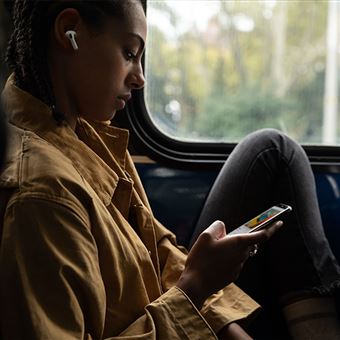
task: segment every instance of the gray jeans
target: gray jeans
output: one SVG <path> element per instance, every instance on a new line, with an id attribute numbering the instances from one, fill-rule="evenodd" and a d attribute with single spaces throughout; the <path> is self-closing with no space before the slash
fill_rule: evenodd
<path id="1" fill-rule="evenodd" d="M 281 304 L 302 294 L 333 294 L 334 290 L 340 286 L 340 269 L 331 250 L 325 235 L 318 206 L 314 177 L 307 157 L 302 147 L 281 132 L 273 129 L 264 129 L 249 135 L 237 145 L 224 165 L 211 190 L 198 220 L 192 242 L 208 226 L 216 219 L 224 221 L 228 231 L 233 229 L 277 203 L 283 203 L 293 206 L 293 211 L 284 220 L 284 225 L 274 237 L 265 244 L 261 245 L 259 253 L 254 257 L 249 259 L 236 283 L 265 307 L 270 307 L 276 304 Z"/>

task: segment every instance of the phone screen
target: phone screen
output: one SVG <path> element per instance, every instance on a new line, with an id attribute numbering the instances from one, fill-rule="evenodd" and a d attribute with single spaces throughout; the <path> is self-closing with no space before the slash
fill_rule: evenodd
<path id="1" fill-rule="evenodd" d="M 259 230 L 268 226 L 275 221 L 281 217 L 281 215 L 292 210 L 290 206 L 283 204 L 277 204 L 242 225 L 229 233 L 229 235 L 253 232 Z"/>
<path id="2" fill-rule="evenodd" d="M 279 207 L 274 206 L 261 214 L 252 219 L 243 225 L 251 229 L 256 227 L 261 223 L 263 223 L 282 211 L 283 209 Z"/>

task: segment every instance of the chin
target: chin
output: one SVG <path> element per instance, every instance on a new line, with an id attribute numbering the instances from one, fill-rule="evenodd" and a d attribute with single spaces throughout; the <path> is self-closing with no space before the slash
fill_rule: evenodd
<path id="1" fill-rule="evenodd" d="M 108 110 L 104 113 L 97 116 L 96 120 L 99 121 L 105 122 L 109 120 L 113 119 L 116 113 L 116 110 L 111 110 L 113 109 L 109 110 Z"/>
<path id="2" fill-rule="evenodd" d="M 106 120 L 112 120 L 115 116 L 117 111 L 115 111 L 117 110 L 113 111 L 109 114 L 107 115 Z"/>
<path id="3" fill-rule="evenodd" d="M 89 115 L 85 115 L 85 118 L 91 120 L 95 122 L 107 122 L 113 119 L 115 115 L 116 111 L 114 111 L 112 112 L 98 115 L 98 112 L 96 115 L 92 114 L 94 115 L 87 114 Z"/>

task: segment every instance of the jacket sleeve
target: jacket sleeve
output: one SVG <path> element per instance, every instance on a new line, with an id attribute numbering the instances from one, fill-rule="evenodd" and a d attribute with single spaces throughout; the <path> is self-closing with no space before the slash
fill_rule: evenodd
<path id="1" fill-rule="evenodd" d="M 3 233 L 0 256 L 0 289 L 1 335 L 2 339 L 103 339 L 106 308 L 106 296 L 99 265 L 98 250 L 89 225 L 89 219 L 86 212 L 75 205 L 43 199 L 39 197 L 18 197 L 9 202 L 4 218 Z M 215 334 L 206 321 L 182 291 L 173 287 L 145 308 L 145 314 L 141 316 L 125 329 L 122 334 L 106 338 L 115 339 L 154 339 L 158 338 L 171 339 L 216 339 Z"/>
<path id="2" fill-rule="evenodd" d="M 250 297 L 234 284 L 230 284 L 222 290 L 208 298 L 200 312 L 213 329 L 216 334 L 225 326 L 230 323 L 235 321 L 249 318 L 255 315 L 260 306 Z M 158 243 L 158 249 L 161 271 L 161 277 L 163 289 L 167 290 L 176 285 L 177 282 L 184 268 L 187 252 L 184 248 L 177 245 L 175 235 L 168 230 L 159 222 L 155 219 Z"/>

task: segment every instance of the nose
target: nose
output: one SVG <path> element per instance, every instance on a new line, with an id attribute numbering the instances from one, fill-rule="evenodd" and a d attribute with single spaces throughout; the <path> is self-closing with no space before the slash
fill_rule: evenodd
<path id="1" fill-rule="evenodd" d="M 129 82 L 130 88 L 135 89 L 141 89 L 144 87 L 145 83 L 145 79 L 142 66 L 141 63 L 138 63 L 131 74 Z"/>

